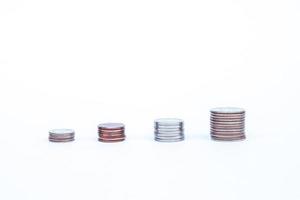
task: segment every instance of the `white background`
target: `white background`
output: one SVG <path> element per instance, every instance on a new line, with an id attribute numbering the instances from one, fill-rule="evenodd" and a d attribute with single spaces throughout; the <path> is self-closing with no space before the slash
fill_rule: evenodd
<path id="1" fill-rule="evenodd" d="M 300 148 L 299 144 L 300 88 L 299 72 L 300 56 L 300 2 L 296 0 L 213 0 L 207 1 L 193 0 L 106 0 L 53 0 L 49 1 L 33 0 L 0 0 L 0 195 L 0 199 L 44 200 L 73 199 L 134 200 L 203 199 L 207 200 L 300 199 Z M 240 142 L 213 142 L 209 136 L 209 109 L 216 106 L 234 106 L 246 108 L 247 114 L 247 140 Z M 184 142 L 168 144 L 153 142 L 153 120 L 159 117 L 178 117 L 184 119 L 187 137 Z M 97 124 L 103 122 L 122 122 L 126 124 L 127 141 L 116 144 L 105 144 L 97 141 Z M 76 142 L 60 144 L 47 142 L 48 130 L 62 127 L 76 129 Z"/>

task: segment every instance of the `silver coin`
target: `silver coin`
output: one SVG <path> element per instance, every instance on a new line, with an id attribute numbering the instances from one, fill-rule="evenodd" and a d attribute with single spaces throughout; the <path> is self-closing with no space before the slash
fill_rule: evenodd
<path id="1" fill-rule="evenodd" d="M 227 122 L 221 121 L 215 121 L 211 120 L 210 124 L 215 125 L 213 124 L 220 125 L 236 125 L 243 124 L 246 122 L 244 121 L 225 121 Z"/>
<path id="2" fill-rule="evenodd" d="M 230 130 L 245 130 L 245 127 L 243 126 L 236 127 L 238 126 L 234 127 L 230 126 L 231 127 L 217 126 L 210 126 L 210 129 L 215 130 L 225 130 L 223 131 Z"/>
<path id="3" fill-rule="evenodd" d="M 211 116 L 222 117 L 243 117 L 247 114 L 245 112 L 243 113 L 219 113 L 211 112 L 210 114 Z"/>
<path id="4" fill-rule="evenodd" d="M 183 128 L 182 130 L 177 130 L 179 129 L 175 130 L 171 129 L 167 130 L 163 129 L 164 130 L 160 129 L 155 129 L 155 132 L 162 133 L 179 133 L 184 132 Z"/>
<path id="5" fill-rule="evenodd" d="M 184 140 L 184 137 L 181 137 L 167 138 L 156 137 L 153 139 L 163 141 L 169 141 L 180 140 Z"/>
<path id="6" fill-rule="evenodd" d="M 176 134 L 172 135 L 166 135 L 156 134 L 155 137 L 165 138 L 169 138 L 180 137 L 184 137 L 184 135 L 182 134 L 178 134 L 174 135 Z"/>
<path id="7" fill-rule="evenodd" d="M 245 118 L 236 119 L 232 118 L 210 118 L 211 122 L 244 122 L 245 120 Z"/>
<path id="8" fill-rule="evenodd" d="M 216 107 L 218 108 L 214 108 L 210 110 L 213 113 L 223 113 L 227 114 L 230 113 L 228 114 L 237 113 L 245 113 L 245 110 L 241 108 L 233 107 Z"/>
<path id="9" fill-rule="evenodd" d="M 181 132 L 155 132 L 157 131 L 154 132 L 156 136 L 157 135 L 168 136 L 171 135 L 169 136 L 176 135 L 184 135 L 184 132 L 180 131 Z"/>
<path id="10" fill-rule="evenodd" d="M 58 137 L 72 137 L 76 134 L 73 133 L 59 134 L 49 133 L 49 136 Z"/>
<path id="11" fill-rule="evenodd" d="M 240 128 L 228 129 L 215 128 L 211 127 L 210 130 L 212 131 L 227 132 L 231 132 L 242 131 L 246 130 L 244 128 Z"/>
<path id="12" fill-rule="evenodd" d="M 126 126 L 122 123 L 101 123 L 103 124 L 99 124 L 98 127 L 100 129 L 106 130 L 109 129 L 107 130 L 116 129 L 124 129 L 125 127 Z"/>
<path id="13" fill-rule="evenodd" d="M 223 137 L 211 135 L 211 137 L 213 140 L 228 141 L 233 141 L 242 140 L 246 139 L 246 136 L 244 135 L 233 137 Z"/>
<path id="14" fill-rule="evenodd" d="M 228 138 L 236 138 L 245 137 L 245 134 L 241 134 L 229 135 L 225 135 L 215 134 L 211 134 L 212 137 L 225 138 L 225 139 Z"/>
<path id="15" fill-rule="evenodd" d="M 72 129 L 53 129 L 49 131 L 49 134 L 61 135 L 68 134 L 73 134 L 76 132 Z"/>
<path id="16" fill-rule="evenodd" d="M 49 131 L 49 141 L 54 142 L 69 142 L 74 141 L 75 131 L 72 129 L 53 129 Z"/>
<path id="17" fill-rule="evenodd" d="M 155 128 L 154 133 L 167 134 L 177 134 L 184 133 L 184 130 L 177 130 L 171 131 L 157 130 Z"/>
<path id="18" fill-rule="evenodd" d="M 66 136 L 71 136 L 75 135 L 75 132 L 71 133 L 58 133 L 60 134 L 54 133 L 49 133 L 49 135 L 58 136 L 63 136 L 61 137 Z"/>
<path id="19" fill-rule="evenodd" d="M 58 137 L 50 137 L 50 136 L 47 138 L 54 140 L 64 140 L 73 139 L 76 137 L 62 137 L 64 138 Z"/>
<path id="20" fill-rule="evenodd" d="M 246 132 L 243 130 L 237 131 L 239 130 L 233 131 L 228 132 L 230 131 L 223 131 L 217 130 L 219 131 L 211 130 L 211 133 L 214 134 L 233 134 L 231 135 L 236 134 L 243 134 Z"/>
<path id="21" fill-rule="evenodd" d="M 157 125 L 153 127 L 156 129 L 183 129 L 184 125 L 183 127 L 183 123 L 182 125 Z"/>
<path id="22" fill-rule="evenodd" d="M 176 139 L 166 139 L 168 140 L 165 139 L 155 138 L 155 141 L 162 142 L 179 142 L 184 140 L 184 137 Z"/>
<path id="23" fill-rule="evenodd" d="M 183 120 L 176 118 L 161 118 L 157 119 L 154 121 L 156 125 L 179 125 L 183 124 Z"/>
<path id="24" fill-rule="evenodd" d="M 213 121 L 211 119 L 210 125 L 213 126 L 222 126 L 229 127 L 231 126 L 236 127 L 241 126 L 245 126 L 245 122 L 243 121 L 236 122 L 228 121 L 227 122 Z"/>
<path id="25" fill-rule="evenodd" d="M 211 137 L 215 137 L 227 139 L 230 138 L 236 138 L 245 137 L 245 135 L 244 134 L 234 135 L 225 135 L 211 134 Z"/>
<path id="26" fill-rule="evenodd" d="M 60 140 L 62 139 L 57 139 L 49 138 L 49 141 L 52 142 L 62 142 L 60 143 L 67 142 L 71 142 L 75 140 L 74 138 L 66 139 Z"/>
<path id="27" fill-rule="evenodd" d="M 176 118 L 159 118 L 154 121 L 154 128 L 155 140 L 158 141 L 180 141 L 184 139 L 184 124 L 183 120 Z"/>
<path id="28" fill-rule="evenodd" d="M 70 139 L 75 138 L 73 136 L 65 137 L 57 137 L 49 136 L 49 139 L 60 139 L 58 140 Z"/>
<path id="29" fill-rule="evenodd" d="M 246 118 L 244 117 L 219 117 L 211 116 L 210 119 L 217 120 L 221 120 L 219 121 L 226 120 L 224 121 L 229 120 L 243 120 Z"/>

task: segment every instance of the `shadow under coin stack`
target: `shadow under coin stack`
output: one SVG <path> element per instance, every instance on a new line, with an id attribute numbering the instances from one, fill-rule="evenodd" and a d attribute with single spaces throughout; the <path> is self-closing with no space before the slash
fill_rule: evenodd
<path id="1" fill-rule="evenodd" d="M 184 124 L 183 120 L 174 118 L 163 118 L 155 120 L 155 140 L 161 142 L 174 142 L 183 141 L 184 139 Z"/>
<path id="2" fill-rule="evenodd" d="M 243 109 L 239 108 L 228 107 L 224 107 L 222 108 L 217 108 L 211 109 L 211 128 L 210 130 L 212 139 L 222 141 L 230 141 L 243 140 L 246 138 L 245 135 L 245 112 Z"/>
<path id="3" fill-rule="evenodd" d="M 103 124 L 99 124 L 98 127 L 98 132 L 99 136 L 98 140 L 102 142 L 120 142 L 125 140 L 125 125 L 121 123 L 105 123 Z"/>
<path id="4" fill-rule="evenodd" d="M 54 129 L 49 131 L 49 141 L 54 142 L 70 142 L 76 140 L 74 139 L 75 135 L 75 131 L 71 129 Z"/>

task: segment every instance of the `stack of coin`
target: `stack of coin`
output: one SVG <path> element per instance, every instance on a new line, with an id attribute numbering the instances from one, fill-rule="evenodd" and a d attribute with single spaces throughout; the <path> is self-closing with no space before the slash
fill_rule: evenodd
<path id="1" fill-rule="evenodd" d="M 221 108 L 217 108 L 211 109 L 211 127 L 210 131 L 212 139 L 222 141 L 229 141 L 242 140 L 246 138 L 245 135 L 245 110 L 240 108 L 227 107 L 223 107 Z"/>
<path id="2" fill-rule="evenodd" d="M 49 141 L 54 142 L 69 142 L 74 141 L 75 134 L 74 130 L 70 129 L 54 129 L 49 131 Z"/>
<path id="3" fill-rule="evenodd" d="M 155 140 L 161 142 L 176 142 L 184 140 L 184 124 L 183 120 L 174 118 L 162 118 L 154 121 L 155 135 Z"/>
<path id="4" fill-rule="evenodd" d="M 120 123 L 105 123 L 103 124 L 99 124 L 98 127 L 98 132 L 99 136 L 98 140 L 102 142 L 117 142 L 124 141 L 125 139 L 125 128 L 124 124 Z"/>

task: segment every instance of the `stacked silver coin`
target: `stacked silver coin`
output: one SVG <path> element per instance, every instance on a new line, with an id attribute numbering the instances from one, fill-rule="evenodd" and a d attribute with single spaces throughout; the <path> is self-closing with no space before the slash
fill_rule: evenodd
<path id="1" fill-rule="evenodd" d="M 211 122 L 210 126 L 211 126 L 210 132 L 211 134 L 211 138 L 215 140 L 224 141 L 231 141 L 242 140 L 246 138 L 245 133 L 245 110 L 241 108 L 227 107 L 220 107 L 222 108 L 217 108 L 211 109 L 211 119 L 210 117 Z"/>
<path id="2" fill-rule="evenodd" d="M 155 120 L 155 126 L 154 124 L 155 132 L 154 130 L 155 136 L 155 140 L 161 142 L 176 142 L 184 140 L 184 124 L 183 120 L 174 118 L 163 118 Z"/>
<path id="3" fill-rule="evenodd" d="M 49 141 L 54 142 L 70 142 L 75 140 L 75 131 L 71 129 L 54 129 L 49 131 Z"/>

